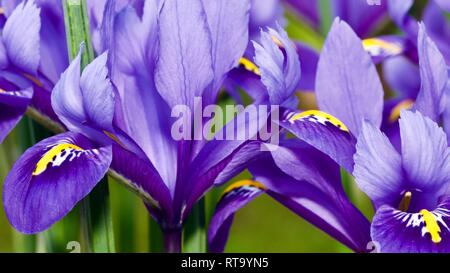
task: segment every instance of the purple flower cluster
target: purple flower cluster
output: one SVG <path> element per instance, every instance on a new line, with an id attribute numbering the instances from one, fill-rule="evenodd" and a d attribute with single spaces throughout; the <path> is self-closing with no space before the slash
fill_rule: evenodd
<path id="1" fill-rule="evenodd" d="M 40 0 L 14 1 L 3 0 L 0 45 L 0 142 L 11 131 L 27 110 L 63 128 L 65 132 L 43 140 L 27 150 L 15 163 L 3 185 L 3 204 L 11 226 L 26 234 L 42 232 L 62 218 L 91 191 L 109 170 L 121 176 L 131 188 L 141 196 L 151 214 L 166 233 L 181 232 L 184 222 L 195 204 L 213 187 L 222 185 L 248 168 L 253 178 L 231 184 L 220 200 L 209 224 L 208 239 L 210 252 L 222 252 L 225 246 L 235 212 L 263 193 L 268 195 L 356 252 L 371 251 L 374 244 L 379 252 L 450 252 L 450 96 L 449 72 L 450 56 L 450 26 L 445 13 L 450 11 L 448 1 L 429 1 L 420 22 L 411 15 L 412 0 L 381 1 L 380 6 L 370 6 L 364 1 L 331 0 L 331 14 L 335 17 L 320 53 L 303 43 L 291 41 L 284 29 L 283 7 L 289 7 L 315 30 L 322 28 L 318 1 L 274 0 L 110 0 L 88 1 L 92 38 L 97 58 L 81 71 L 82 44 L 78 56 L 69 64 L 65 37 L 63 8 L 60 1 Z M 192 109 L 218 103 L 222 89 L 238 102 L 242 102 L 241 90 L 247 94 L 253 106 L 265 105 L 272 111 L 279 110 L 279 144 L 270 143 L 259 137 L 261 126 L 248 126 L 256 121 L 251 118 L 241 120 L 242 112 L 213 134 L 247 131 L 243 139 L 175 140 L 170 130 L 175 120 L 171 110 L 179 104 Z M 341 172 L 352 174 L 357 185 L 372 201 L 376 216 L 370 221 L 351 203 L 341 183 Z M 317 109 L 299 112 L 296 90 L 312 91 L 317 101 Z M 372 33 L 390 19 L 402 33 L 372 37 Z M 388 87 L 397 93 L 389 97 L 385 91 Z M 195 105 L 198 98 L 202 98 L 203 106 Z"/>

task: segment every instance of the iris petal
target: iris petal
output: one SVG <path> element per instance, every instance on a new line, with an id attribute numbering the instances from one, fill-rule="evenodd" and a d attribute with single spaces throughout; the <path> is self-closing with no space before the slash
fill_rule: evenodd
<path id="1" fill-rule="evenodd" d="M 259 43 L 253 42 L 255 49 L 255 62 L 258 66 L 261 74 L 261 80 L 267 89 L 271 104 L 280 105 L 290 97 L 298 85 L 300 78 L 300 63 L 295 44 L 290 41 L 285 31 L 279 27 L 276 31 L 274 29 L 270 29 L 266 32 L 261 31 L 261 38 Z M 286 54 L 280 49 L 280 45 L 282 46 Z"/>
<path id="2" fill-rule="evenodd" d="M 360 189 L 364 192 L 374 201 L 376 206 L 387 204 L 396 205 L 404 186 L 404 180 L 402 174 L 401 156 L 392 145 L 387 137 L 382 132 L 369 122 L 363 122 L 362 131 L 358 139 L 356 148 L 357 152 L 354 157 L 355 161 L 355 168 L 353 174 Z"/>
<path id="3" fill-rule="evenodd" d="M 77 133 L 68 132 L 43 140 L 26 151 L 13 166 L 5 181 L 3 196 L 4 207 L 10 223 L 18 230 L 24 233 L 37 233 L 46 229 L 63 217 L 83 198 L 90 192 L 106 173 L 112 160 L 112 151 L 110 147 L 95 148 L 87 138 Z"/>
<path id="4" fill-rule="evenodd" d="M 248 180 L 244 181 L 240 181 L 233 184 L 224 192 L 222 197 L 217 206 L 213 216 L 209 225 L 208 234 L 208 239 L 209 251 L 214 252 L 221 252 L 224 250 L 235 212 L 243 207 L 265 191 L 265 187 L 261 184 L 257 182 Z"/>
<path id="5" fill-rule="evenodd" d="M 284 119 L 280 122 L 280 126 L 286 129 L 292 133 L 298 138 L 302 140 L 328 155 L 340 165 L 350 172 L 353 172 L 353 156 L 356 151 L 355 148 L 356 141 L 352 134 L 348 132 L 347 127 L 339 120 L 327 113 L 318 111 L 299 113 L 287 110 L 284 110 Z"/>
<path id="6" fill-rule="evenodd" d="M 438 122 L 444 106 L 442 102 L 448 78 L 447 71 L 447 66 L 443 57 L 436 45 L 428 36 L 424 25 L 420 23 L 418 39 L 419 63 L 421 83 L 421 88 L 416 100 L 415 109 L 419 110 L 424 115 L 430 118 L 436 122 Z"/>
<path id="7" fill-rule="evenodd" d="M 428 118 L 423 116 L 420 112 L 402 111 L 400 121 L 399 120 L 402 145 L 402 163 L 405 171 L 414 188 L 425 190 L 438 194 L 450 180 L 450 148 L 448 148 L 447 137 L 443 130 L 438 125 Z"/>
<path id="8" fill-rule="evenodd" d="M 372 225 L 371 232 L 374 243 L 379 247 L 378 252 L 391 252 L 396 253 L 400 252 L 419 253 L 441 252 L 450 253 L 450 199 L 446 196 L 434 211 L 430 211 L 423 209 L 416 213 L 409 213 L 398 210 L 388 206 L 382 206 L 375 214 Z"/>
<path id="9" fill-rule="evenodd" d="M 25 112 L 31 100 L 34 91 L 30 88 L 25 89 L 17 91 L 10 91 L 0 90 L 0 144 L 7 135 L 14 127 L 19 121 Z"/>
<path id="10" fill-rule="evenodd" d="M 364 49 L 361 41 L 346 22 L 336 19 L 329 33 L 319 60 L 316 82 L 316 92 L 319 109 L 335 116 L 344 122 L 353 134 L 357 136 L 359 133 L 363 119 L 368 119 L 375 125 L 379 127 L 382 119 L 383 99 L 383 89 L 375 67 L 370 57 Z M 347 58 L 350 51 L 353 58 Z"/>
<path id="11" fill-rule="evenodd" d="M 9 61 L 16 67 L 24 72 L 32 75 L 36 75 L 40 59 L 39 46 L 40 39 L 39 32 L 41 27 L 40 10 L 33 1 L 24 1 L 18 5 L 9 17 L 4 27 L 2 34 L 3 41 L 8 55 Z"/>

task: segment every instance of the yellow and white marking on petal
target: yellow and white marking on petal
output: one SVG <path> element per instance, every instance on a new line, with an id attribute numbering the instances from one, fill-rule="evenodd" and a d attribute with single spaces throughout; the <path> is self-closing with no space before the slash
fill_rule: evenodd
<path id="1" fill-rule="evenodd" d="M 420 213 L 422 216 L 425 225 L 422 230 L 422 233 L 428 233 L 431 235 L 431 239 L 435 244 L 440 243 L 442 239 L 440 235 L 441 230 L 436 219 L 435 215 L 425 209 L 421 209 Z"/>
<path id="2" fill-rule="evenodd" d="M 267 188 L 259 182 L 251 180 L 242 180 L 234 183 L 227 187 L 223 193 L 221 198 L 222 198 L 230 194 L 236 194 L 240 192 L 241 190 L 243 191 L 247 191 L 250 193 L 256 190 L 263 190 L 263 191 L 267 190 Z"/>
<path id="3" fill-rule="evenodd" d="M 442 241 L 441 232 L 441 228 L 445 228 L 449 233 L 450 229 L 449 228 L 443 219 L 443 217 L 450 217 L 450 210 L 443 208 L 439 208 L 431 212 L 423 208 L 419 213 L 410 213 L 399 211 L 395 212 L 394 217 L 402 222 L 406 224 L 406 228 L 421 228 L 420 233 L 423 238 L 426 234 L 430 234 L 430 238 L 433 243 L 438 244 Z"/>
<path id="4" fill-rule="evenodd" d="M 246 70 L 252 72 L 257 75 L 260 76 L 261 76 L 261 73 L 258 67 L 253 62 L 248 59 L 244 57 L 241 57 L 239 61 L 239 65 L 243 66 Z"/>
<path id="5" fill-rule="evenodd" d="M 388 42 L 388 41 L 376 38 L 370 38 L 362 41 L 364 49 L 372 56 L 377 56 L 386 55 L 391 56 L 400 54 L 403 50 L 401 45 L 398 43 L 392 42 Z"/>
<path id="6" fill-rule="evenodd" d="M 59 144 L 55 145 L 43 155 L 39 161 L 37 162 L 36 167 L 32 174 L 34 176 L 41 175 L 48 167 L 50 163 L 52 167 L 59 166 L 65 161 L 67 160 L 71 161 L 75 158 L 80 156 L 85 150 L 80 147 L 73 144 L 68 143 Z"/>
<path id="7" fill-rule="evenodd" d="M 266 190 L 267 188 L 259 182 L 251 180 L 241 180 L 232 184 L 228 187 L 225 189 L 224 194 L 226 194 L 238 188 L 245 187 L 254 187 L 262 190 Z"/>
<path id="8" fill-rule="evenodd" d="M 330 114 L 317 110 L 310 110 L 295 114 L 292 116 L 288 118 L 289 122 L 293 123 L 297 120 L 307 120 L 312 122 L 319 123 L 326 126 L 330 124 L 331 124 L 343 131 L 348 132 L 349 132 L 348 128 L 338 119 Z"/>

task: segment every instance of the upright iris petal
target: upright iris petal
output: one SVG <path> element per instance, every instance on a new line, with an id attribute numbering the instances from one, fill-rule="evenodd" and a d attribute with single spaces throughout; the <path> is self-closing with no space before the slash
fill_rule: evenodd
<path id="1" fill-rule="evenodd" d="M 11 14 L 4 26 L 0 43 L 1 56 L 0 61 L 1 70 L 0 77 L 0 103 L 1 107 L 0 120 L 0 143 L 14 127 L 23 115 L 31 101 L 33 94 L 33 90 L 27 77 L 36 76 L 40 59 L 39 50 L 40 13 L 40 9 L 31 1 L 27 2 L 22 2 Z M 15 73 L 19 71 L 18 75 Z"/>
<path id="2" fill-rule="evenodd" d="M 424 25 L 420 23 L 419 28 L 418 41 L 419 63 L 421 83 L 421 87 L 416 100 L 415 108 L 422 112 L 422 113 L 435 121 L 439 121 L 439 117 L 443 110 L 443 98 L 448 79 L 447 68 L 444 58 L 436 45 L 428 36 Z"/>
<path id="3" fill-rule="evenodd" d="M 40 9 L 35 5 L 33 1 L 25 1 L 18 5 L 5 24 L 2 35 L 5 48 L 8 55 L 8 60 L 15 66 L 24 72 L 34 76 L 36 75 L 40 59 L 39 48 L 39 32 L 41 25 L 39 15 Z"/>
<path id="4" fill-rule="evenodd" d="M 359 133 L 363 118 L 369 119 L 377 125 L 381 124 L 383 101 L 383 89 L 374 65 L 370 57 L 364 49 L 361 41 L 345 22 L 336 19 L 326 41 L 319 61 L 316 80 L 316 94 L 320 111 L 297 113 L 286 110 L 280 125 L 294 134 L 300 139 L 306 142 L 330 156 L 340 165 L 350 172 L 353 172 L 353 155 L 355 151 L 355 138 Z M 348 52 L 352 52 L 357 58 L 348 59 Z"/>
<path id="5" fill-rule="evenodd" d="M 353 173 L 360 187 L 374 202 L 376 206 L 383 204 L 394 204 L 399 202 L 402 181 L 401 168 L 401 157 L 389 141 L 387 137 L 371 123 L 367 121 L 363 123 L 362 131 L 358 139 L 356 148 L 357 152 L 354 157 L 355 163 L 355 167 Z M 375 166 L 373 162 L 379 162 Z"/>
<path id="6" fill-rule="evenodd" d="M 324 46 L 319 62 L 316 83 L 316 91 L 318 103 L 320 109 L 333 115 L 343 121 L 353 134 L 359 135 L 361 123 L 363 118 L 370 119 L 377 127 L 381 124 L 383 101 L 383 90 L 375 67 L 370 57 L 364 50 L 360 40 L 348 25 L 344 22 L 336 19 L 331 29 Z M 352 52 L 352 58 L 348 58 L 349 52 Z"/>
<path id="7" fill-rule="evenodd" d="M 52 105 L 54 110 L 69 130 L 76 132 L 81 132 L 101 143 L 108 143 L 108 137 L 104 132 L 111 132 L 114 112 L 114 93 L 108 77 L 108 71 L 106 67 L 107 56 L 106 52 L 97 58 L 85 68 L 82 74 L 80 72 L 81 51 L 63 75 L 52 92 Z"/>
<path id="8" fill-rule="evenodd" d="M 297 86 L 300 79 L 300 62 L 294 45 L 289 39 L 286 32 L 279 27 L 277 31 L 270 29 L 266 32 L 261 32 L 260 44 L 256 42 L 253 43 L 255 50 L 255 61 L 258 66 L 261 73 L 261 80 L 267 88 L 269 97 L 271 104 L 279 105 L 286 101 L 292 94 Z M 286 57 L 285 57 L 278 44 L 279 44 L 285 49 Z"/>
<path id="9" fill-rule="evenodd" d="M 200 1 L 193 1 L 189 3 L 176 1 L 166 1 L 161 11 L 159 41 L 159 57 L 155 71 L 155 82 L 159 93 L 171 107 L 178 105 L 187 105 L 190 109 L 194 109 L 193 99 L 202 95 L 204 90 L 213 81 L 212 61 L 210 52 L 212 51 L 211 38 L 208 34 L 208 27 L 205 15 Z"/>
<path id="10" fill-rule="evenodd" d="M 235 62 L 241 57 L 243 52 L 247 46 L 248 42 L 241 37 L 248 37 L 249 33 L 248 28 L 243 28 L 240 26 L 249 24 L 249 16 L 240 16 L 236 18 L 237 20 L 228 21 L 228 24 L 223 24 L 224 17 L 220 14 L 225 11 L 232 14 L 235 13 L 239 14 L 242 11 L 248 11 L 250 7 L 248 1 L 233 0 L 216 2 L 214 1 L 202 0 L 206 12 L 208 25 L 211 32 L 211 39 L 216 41 L 212 43 L 212 60 L 214 79 L 209 90 L 206 91 L 206 103 L 213 102 L 216 97 L 218 92 L 227 73 L 238 64 Z"/>

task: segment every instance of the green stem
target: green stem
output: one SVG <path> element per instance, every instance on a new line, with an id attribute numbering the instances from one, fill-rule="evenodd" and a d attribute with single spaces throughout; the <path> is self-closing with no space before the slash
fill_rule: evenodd
<path id="1" fill-rule="evenodd" d="M 324 40 L 324 38 L 321 33 L 319 33 L 307 23 L 300 21 L 299 17 L 291 11 L 287 10 L 285 13 L 285 17 L 287 21 L 286 29 L 290 37 L 303 42 L 316 50 L 321 50 Z"/>
<path id="2" fill-rule="evenodd" d="M 205 200 L 203 197 L 193 208 L 185 224 L 183 240 L 183 251 L 187 253 L 205 253 L 207 249 L 206 235 L 205 210 Z"/>
<path id="3" fill-rule="evenodd" d="M 82 69 L 94 59 L 94 53 L 91 40 L 90 34 L 89 21 L 87 13 L 86 4 L 86 0 L 63 0 L 64 6 L 65 27 L 66 31 L 66 36 L 68 49 L 69 59 L 73 60 L 79 52 L 81 43 L 84 43 L 85 48 L 83 52 L 81 65 Z"/>
<path id="4" fill-rule="evenodd" d="M 164 252 L 164 236 L 161 230 L 160 226 L 154 219 L 150 217 L 149 220 L 149 241 L 150 239 L 149 246 L 149 251 L 152 253 L 160 253 Z"/>
<path id="5" fill-rule="evenodd" d="M 80 209 L 82 217 L 82 230 L 85 242 L 88 246 L 87 250 L 90 252 L 101 253 L 115 252 L 115 247 L 112 218 L 109 200 L 109 190 L 107 177 L 104 177 L 88 196 L 82 201 Z"/>
<path id="6" fill-rule="evenodd" d="M 331 5 L 329 0 L 319 0 L 320 23 L 320 28 L 323 35 L 327 35 L 331 26 L 332 22 L 332 16 Z"/>
<path id="7" fill-rule="evenodd" d="M 108 178 L 105 176 L 88 196 L 81 203 L 81 213 L 85 243 L 88 244 L 87 250 L 95 252 L 115 252 L 114 239 L 111 210 L 110 211 Z M 84 43 L 84 48 L 82 56 L 81 69 L 83 70 L 85 66 L 93 60 L 94 56 L 92 44 L 90 36 L 89 20 L 87 15 L 86 0 L 63 0 L 66 33 L 68 48 L 69 59 L 72 61 L 79 52 L 81 43 Z"/>

